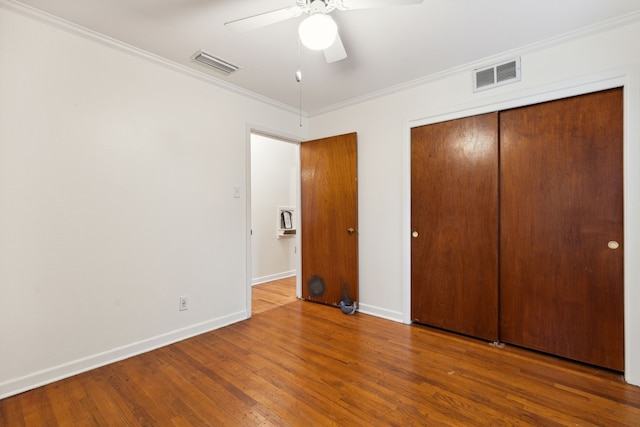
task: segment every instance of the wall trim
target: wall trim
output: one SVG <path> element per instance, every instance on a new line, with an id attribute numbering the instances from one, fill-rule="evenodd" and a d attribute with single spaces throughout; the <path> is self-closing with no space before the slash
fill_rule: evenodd
<path id="1" fill-rule="evenodd" d="M 269 282 L 290 277 L 296 276 L 297 273 L 296 270 L 292 270 L 284 272 L 277 273 L 255 278 L 252 279 L 251 284 L 253 286 L 260 284 Z"/>
<path id="2" fill-rule="evenodd" d="M 71 33 L 100 44 L 143 59 L 153 63 L 178 72 L 237 94 L 288 112 L 307 117 L 307 113 L 296 108 L 227 82 L 221 79 L 170 60 L 90 29 L 81 26 L 30 6 L 20 3 L 15 0 L 0 0 L 0 7 L 17 13 Z"/>
<path id="3" fill-rule="evenodd" d="M 366 304 L 358 303 L 358 312 L 365 314 L 370 315 L 392 321 L 402 323 L 403 321 L 403 313 L 395 311 L 390 310 L 376 306 Z"/>
<path id="4" fill-rule="evenodd" d="M 634 305 L 640 298 L 640 264 L 630 261 L 640 258 L 640 175 L 640 171 L 637 167 L 640 162 L 640 64 L 630 64 L 629 66 L 532 88 L 525 90 L 476 101 L 450 108 L 446 111 L 427 113 L 423 116 L 407 120 L 403 133 L 403 226 L 402 252 L 403 256 L 403 290 L 404 300 L 402 318 L 403 323 L 411 323 L 411 155 L 411 128 L 433 123 L 513 108 L 624 86 L 624 173 L 623 180 L 625 261 L 624 266 L 624 286 L 625 380 L 630 384 L 640 386 L 640 314 Z"/>
<path id="5" fill-rule="evenodd" d="M 1 399 L 27 391 L 113 363 L 138 355 L 208 332 L 221 328 L 248 318 L 247 312 L 243 310 L 228 315 L 172 331 L 120 347 L 65 363 L 18 378 L 0 383 L 0 399 Z"/>

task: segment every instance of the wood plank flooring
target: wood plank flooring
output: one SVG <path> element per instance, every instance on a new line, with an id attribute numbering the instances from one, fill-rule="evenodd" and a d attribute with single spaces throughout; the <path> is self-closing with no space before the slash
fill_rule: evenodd
<path id="1" fill-rule="evenodd" d="M 625 384 L 619 374 L 512 347 L 496 348 L 484 342 L 420 326 L 409 326 L 361 314 L 346 317 L 339 309 L 297 300 L 254 313 L 251 319 L 0 401 L 0 426 L 325 426 L 334 425 L 377 426 L 640 426 L 640 388 Z"/>
<path id="2" fill-rule="evenodd" d="M 252 289 L 252 314 L 254 315 L 292 302 L 296 301 L 296 276 L 286 278 L 253 286 Z"/>

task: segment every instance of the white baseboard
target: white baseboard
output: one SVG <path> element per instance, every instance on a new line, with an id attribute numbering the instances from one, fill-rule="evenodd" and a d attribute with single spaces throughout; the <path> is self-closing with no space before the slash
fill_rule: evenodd
<path id="1" fill-rule="evenodd" d="M 291 277 L 296 275 L 296 270 L 293 270 L 274 274 L 260 277 L 252 278 L 252 283 L 251 281 L 252 286 L 268 282 L 285 278 Z"/>
<path id="2" fill-rule="evenodd" d="M 112 349 L 104 352 L 56 366 L 15 379 L 0 383 L 0 399 L 14 395 L 66 378 L 106 365 L 163 347 L 170 344 L 226 326 L 248 318 L 248 313 L 244 310 L 215 319 L 193 325 L 124 346 Z"/>
<path id="3" fill-rule="evenodd" d="M 390 310 L 379 307 L 361 303 L 359 301 L 358 306 L 358 311 L 362 313 L 378 317 L 397 322 L 403 323 L 403 314 L 400 312 Z"/>

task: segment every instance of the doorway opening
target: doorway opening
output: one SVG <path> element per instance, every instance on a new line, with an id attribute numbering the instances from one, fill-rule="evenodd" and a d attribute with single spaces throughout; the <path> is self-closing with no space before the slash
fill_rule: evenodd
<path id="1" fill-rule="evenodd" d="M 250 234 L 250 264 L 251 310 L 253 314 L 293 301 L 298 297 L 297 277 L 300 271 L 299 248 L 299 143 L 252 131 L 250 135 Z"/>

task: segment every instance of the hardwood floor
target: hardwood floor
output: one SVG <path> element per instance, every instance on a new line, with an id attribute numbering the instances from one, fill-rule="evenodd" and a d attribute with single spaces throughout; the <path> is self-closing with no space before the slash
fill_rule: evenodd
<path id="1" fill-rule="evenodd" d="M 251 426 L 290 425 L 313 426 L 337 425 L 458 426 L 627 426 L 640 425 L 640 388 L 626 385 L 619 374 L 511 347 L 497 348 L 484 342 L 420 326 L 409 326 L 361 314 L 346 317 L 339 309 L 308 302 L 295 300 L 255 313 L 251 319 L 0 401 L 0 426 Z M 258 291 L 253 298 L 263 298 Z"/>
<path id="2" fill-rule="evenodd" d="M 259 284 L 252 287 L 252 314 L 254 315 L 296 301 L 296 276 L 286 278 L 266 283 Z"/>

